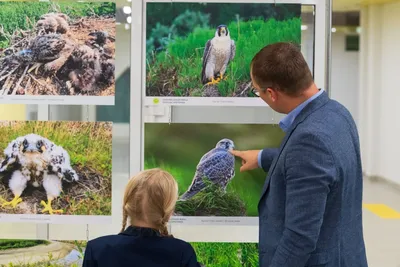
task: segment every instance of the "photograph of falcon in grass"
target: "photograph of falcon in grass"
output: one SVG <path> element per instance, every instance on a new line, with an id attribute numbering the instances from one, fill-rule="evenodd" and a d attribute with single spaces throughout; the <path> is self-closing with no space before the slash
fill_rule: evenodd
<path id="1" fill-rule="evenodd" d="M 116 32 L 115 3 L 67 3 L 37 2 L 0 2 L 0 95 L 42 95 L 99 96 L 106 96 L 115 95 L 115 36 Z M 16 17 L 16 22 L 11 23 L 1 22 L 10 20 L 1 19 L 10 16 Z"/>
<path id="2" fill-rule="evenodd" d="M 266 45 L 279 42 L 289 42 L 301 45 L 301 4 L 248 3 L 242 0 L 243 3 L 206 3 L 180 2 L 169 3 L 146 2 L 146 65 L 146 97 L 153 98 L 163 97 L 167 98 L 182 97 L 208 97 L 212 98 L 225 97 L 245 98 L 258 96 L 254 94 L 250 74 L 250 66 L 252 58 Z"/>
<path id="3" fill-rule="evenodd" d="M 74 122 L 64 121 L 60 122 L 46 121 L 0 121 L 0 213 L 13 214 L 87 215 L 108 215 L 111 211 L 111 162 L 112 124 L 107 122 Z"/>

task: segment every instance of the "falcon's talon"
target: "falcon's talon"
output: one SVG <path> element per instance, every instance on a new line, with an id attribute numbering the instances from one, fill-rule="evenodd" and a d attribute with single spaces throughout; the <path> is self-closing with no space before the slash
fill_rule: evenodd
<path id="1" fill-rule="evenodd" d="M 212 78 L 211 82 L 209 82 L 205 85 L 211 85 L 218 84 L 219 83 L 219 79 L 218 78 L 216 79 Z"/>
<path id="2" fill-rule="evenodd" d="M 47 204 L 46 202 L 42 200 L 41 203 L 42 206 L 44 206 L 44 210 L 43 208 L 42 213 L 48 212 L 51 215 L 55 213 L 62 213 L 65 211 L 61 210 L 53 210 L 52 206 L 51 208 L 51 202 L 53 202 L 49 199 Z"/>
<path id="3" fill-rule="evenodd" d="M 12 200 L 8 202 L 4 202 L 1 206 L 1 207 L 12 206 L 12 208 L 15 208 L 18 204 L 22 202 L 22 199 L 18 196 L 16 195 L 13 200 Z M 3 201 L 4 201 L 4 199 L 0 199 Z"/>

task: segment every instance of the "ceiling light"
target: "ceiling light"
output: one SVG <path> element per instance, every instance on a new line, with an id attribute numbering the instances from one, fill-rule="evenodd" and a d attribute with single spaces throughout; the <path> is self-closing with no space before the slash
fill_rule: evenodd
<path id="1" fill-rule="evenodd" d="M 335 33 L 336 32 L 336 28 L 332 28 L 332 32 Z"/>
<path id="2" fill-rule="evenodd" d="M 306 25 L 301 25 L 301 30 L 303 30 L 303 31 L 308 29 L 308 26 Z"/>
<path id="3" fill-rule="evenodd" d="M 131 10 L 132 11 L 130 6 L 124 6 L 123 8 L 123 12 L 126 14 L 131 14 Z"/>
<path id="4" fill-rule="evenodd" d="M 132 17 L 130 16 L 127 17 L 127 22 L 130 23 L 132 22 Z"/>

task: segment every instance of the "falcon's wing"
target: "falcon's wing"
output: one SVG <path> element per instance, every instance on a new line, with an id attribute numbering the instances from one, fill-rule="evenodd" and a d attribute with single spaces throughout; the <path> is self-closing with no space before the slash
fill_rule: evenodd
<path id="1" fill-rule="evenodd" d="M 196 174 L 194 178 L 192 183 L 191 190 L 195 190 L 196 187 L 203 183 L 203 178 L 208 178 L 211 182 L 216 183 L 220 180 L 233 178 L 235 174 L 234 164 L 235 162 L 234 156 L 229 153 L 228 151 L 220 149 L 213 149 L 203 156 L 196 169 Z"/>
<path id="2" fill-rule="evenodd" d="M 19 150 L 19 146 L 21 141 L 20 138 L 17 138 L 9 143 L 7 147 L 4 151 L 5 158 L 1 163 L 0 168 L 0 172 L 2 172 L 6 170 L 8 166 L 14 163 L 18 160 Z"/>
<path id="3" fill-rule="evenodd" d="M 231 40 L 231 46 L 230 57 L 229 62 L 233 60 L 235 56 L 236 52 L 236 45 L 234 40 Z"/>
<path id="4" fill-rule="evenodd" d="M 212 49 L 212 45 L 211 40 L 208 40 L 205 47 L 203 54 L 202 63 L 202 68 L 201 79 L 204 84 L 205 82 L 206 84 L 207 80 L 205 76 L 205 72 L 207 63 Z"/>
<path id="5" fill-rule="evenodd" d="M 56 173 L 57 173 L 58 177 L 59 177 L 69 182 L 75 181 L 79 180 L 79 178 L 75 171 L 71 166 L 70 161 L 70 157 L 68 153 L 65 149 L 60 146 L 54 145 L 53 143 L 51 150 L 49 151 L 50 153 L 50 161 L 49 165 L 52 171 Z"/>

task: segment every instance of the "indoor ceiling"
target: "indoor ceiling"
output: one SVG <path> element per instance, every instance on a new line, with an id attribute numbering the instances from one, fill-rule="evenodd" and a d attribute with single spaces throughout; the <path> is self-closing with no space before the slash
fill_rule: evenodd
<path id="1" fill-rule="evenodd" d="M 389 3 L 394 2 L 400 2 L 400 0 L 332 0 L 333 4 L 333 11 L 352 11 L 359 10 L 362 5 L 377 4 Z"/>

